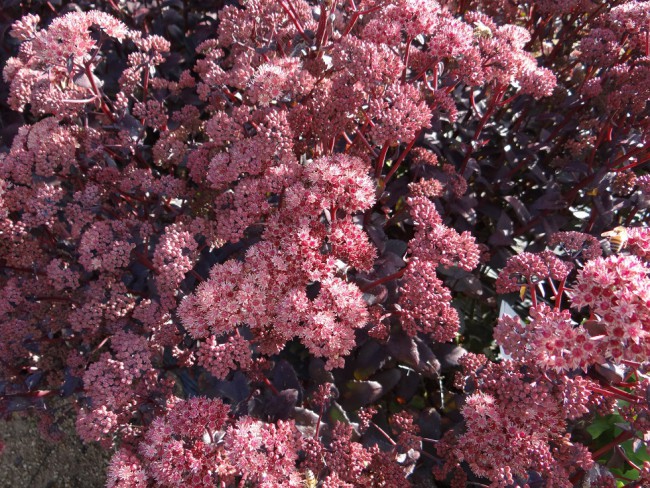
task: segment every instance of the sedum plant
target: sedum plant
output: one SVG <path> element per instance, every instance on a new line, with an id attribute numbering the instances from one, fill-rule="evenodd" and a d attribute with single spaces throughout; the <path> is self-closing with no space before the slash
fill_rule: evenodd
<path id="1" fill-rule="evenodd" d="M 650 1 L 527 2 L 398 0 L 324 1 L 252 0 L 237 2 L 87 2 L 8 7 L 0 16 L 10 54 L 2 54 L 2 130 L 6 143 L 0 155 L 0 407 L 5 417 L 27 411 L 38 416 L 43 434 L 57 439 L 59 417 L 73 413 L 79 437 L 112 450 L 107 487 L 402 487 L 414 485 L 515 487 L 644 486 L 649 483 L 647 374 L 650 325 L 648 127 Z"/>

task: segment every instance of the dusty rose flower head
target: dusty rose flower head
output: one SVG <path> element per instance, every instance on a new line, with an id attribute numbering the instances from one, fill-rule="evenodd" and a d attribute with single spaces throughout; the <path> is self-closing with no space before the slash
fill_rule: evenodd
<path id="1" fill-rule="evenodd" d="M 359 270 L 364 271 L 371 270 L 377 257 L 377 252 L 373 245 L 369 242 L 367 236 L 362 228 L 353 223 L 351 219 L 339 219 L 332 222 L 330 232 L 328 238 L 332 248 L 332 254 Z"/>
<path id="2" fill-rule="evenodd" d="M 589 366 L 602 360 L 600 349 L 600 340 L 591 336 L 588 331 L 572 321 L 568 310 L 556 311 L 545 305 L 541 304 L 536 307 L 531 307 L 529 320 L 523 322 L 517 317 L 501 316 L 494 332 L 495 339 L 513 359 L 541 366 L 545 368 L 561 372 L 580 368 L 584 370 Z"/>
<path id="3" fill-rule="evenodd" d="M 409 242 L 409 247 L 413 255 L 420 259 L 447 266 L 457 266 L 468 271 L 472 269 L 478 264 L 479 252 L 474 239 L 469 232 L 458 233 L 449 227 L 445 226 L 433 203 L 427 198 L 420 196 L 408 198 L 408 202 L 416 229 L 415 237 Z"/>
<path id="4" fill-rule="evenodd" d="M 260 487 L 271 488 L 277 486 L 299 487 L 303 483 L 300 474 L 296 468 L 301 437 L 292 421 L 279 421 L 275 424 L 269 424 L 247 417 L 243 417 L 226 432 L 225 446 L 229 453 L 231 463 L 247 478 L 257 483 Z"/>
<path id="5" fill-rule="evenodd" d="M 237 334 L 228 337 L 225 341 L 219 342 L 214 336 L 210 336 L 205 342 L 199 345 L 197 353 L 197 364 L 202 366 L 216 378 L 221 379 L 225 379 L 231 371 L 240 370 L 246 370 L 252 366 L 252 360 L 249 342 L 239 335 Z"/>
<path id="6" fill-rule="evenodd" d="M 443 187 L 440 181 L 433 179 L 427 180 L 423 179 L 418 182 L 408 184 L 411 195 L 424 197 L 435 198 L 441 196 L 443 193 Z"/>
<path id="7" fill-rule="evenodd" d="M 458 313 L 451 305 L 451 293 L 436 276 L 436 266 L 433 262 L 413 259 L 403 277 L 400 293 L 399 305 L 401 309 L 399 314 L 402 327 L 407 334 L 413 336 L 420 332 L 430 335 L 437 342 L 446 342 L 452 340 L 458 332 L 459 322 Z"/>
<path id="8" fill-rule="evenodd" d="M 127 449 L 121 449 L 112 456 L 107 472 L 107 488 L 146 488 L 148 484 L 148 478 L 140 460 L 131 452 Z"/>
<path id="9" fill-rule="evenodd" d="M 542 253 L 536 254 L 524 252 L 510 258 L 496 280 L 496 289 L 498 293 L 506 293 L 520 290 L 523 285 L 533 286 L 537 283 L 551 278 L 555 280 L 563 280 L 573 268 L 569 263 L 565 263 L 560 260 L 552 253 L 546 251 Z"/>
<path id="10" fill-rule="evenodd" d="M 551 246 L 560 244 L 566 251 L 571 251 L 573 256 L 578 256 L 587 260 L 599 257 L 601 256 L 602 252 L 598 239 L 590 235 L 578 232 L 559 232 L 552 234 L 549 240 L 549 245 Z"/>
<path id="11" fill-rule="evenodd" d="M 359 158 L 338 154 L 332 156 L 320 158 L 307 165 L 305 172 L 305 176 L 311 187 L 311 198 L 320 205 L 323 210 L 333 207 L 352 212 L 369 208 L 375 202 L 375 191 L 374 184 L 368 175 L 369 169 L 365 162 Z"/>
<path id="12" fill-rule="evenodd" d="M 13 23 L 10 35 L 15 38 L 24 41 L 32 39 L 36 35 L 38 23 L 40 22 L 40 18 L 38 15 L 28 14 Z"/>
<path id="13" fill-rule="evenodd" d="M 630 252 L 646 262 L 650 261 L 650 229 L 646 227 L 629 227 L 626 229 L 627 239 L 626 247 Z"/>
<path id="14" fill-rule="evenodd" d="M 124 24 L 112 16 L 98 11 L 73 12 L 57 18 L 46 29 L 36 30 L 38 16 L 27 16 L 17 23 L 14 28 L 15 35 L 24 42 L 24 51 L 29 55 L 14 60 L 5 67 L 4 78 L 11 86 L 11 105 L 16 110 L 22 110 L 27 103 L 32 103 L 32 109 L 47 114 L 76 113 L 87 103 L 98 99 L 102 82 L 92 73 L 99 59 L 91 55 L 92 50 L 99 50 L 99 45 L 91 34 L 93 29 L 99 30 L 101 34 L 121 41 L 133 35 Z"/>
<path id="15" fill-rule="evenodd" d="M 567 432 L 567 419 L 572 418 L 575 413 L 564 408 L 566 394 L 573 394 L 573 398 L 586 404 L 591 398 L 587 395 L 574 395 L 576 385 L 542 377 L 536 367 L 522 368 L 512 361 L 504 361 L 498 364 L 487 362 L 474 355 L 468 354 L 461 359 L 466 378 L 463 385 L 474 390 L 467 399 L 462 411 L 467 427 L 466 431 L 456 439 L 451 435 L 445 436 L 437 446 L 438 453 L 445 459 L 444 465 L 436 470 L 436 477 L 442 478 L 459 468 L 461 462 L 466 462 L 475 475 L 490 479 L 495 486 L 512 484 L 515 478 L 526 480 L 530 471 L 535 471 L 554 486 L 570 486 L 569 479 L 581 469 L 588 469 L 594 463 L 584 446 L 570 442 Z M 490 460 L 479 454 L 489 445 L 491 454 Z M 508 445 L 508 450 L 497 447 Z M 477 362 L 481 368 L 476 369 Z"/>
<path id="16" fill-rule="evenodd" d="M 602 354 L 608 359 L 618 362 L 622 360 L 643 361 L 649 351 L 648 334 L 650 330 L 650 272 L 647 265 L 636 256 L 622 255 L 614 255 L 607 258 L 599 258 L 591 261 L 579 272 L 571 293 L 572 307 L 579 309 L 585 306 L 596 315 L 598 324 L 595 329 L 601 334 Z"/>
<path id="17" fill-rule="evenodd" d="M 149 478 L 155 480 L 158 484 L 172 486 L 194 486 L 207 487 L 213 483 L 213 476 L 218 464 L 226 461 L 221 458 L 220 448 L 215 443 L 218 432 L 224 428 L 228 418 L 229 409 L 221 400 L 196 397 L 188 400 L 177 400 L 171 403 L 165 416 L 157 417 L 152 423 L 143 439 L 138 446 L 138 452 L 143 460 L 142 464 Z M 112 464 L 119 463 L 122 458 L 119 450 L 113 459 Z M 218 469 L 227 472 L 226 465 Z"/>
<path id="18" fill-rule="evenodd" d="M 407 142 L 414 138 L 419 130 L 430 127 L 431 112 L 428 106 L 421 100 L 421 96 L 417 89 L 411 85 L 394 84 L 388 88 L 381 99 L 375 99 L 371 104 L 368 111 L 368 116 L 375 122 L 369 134 L 377 145 L 387 144 L 391 145 L 401 142 Z"/>

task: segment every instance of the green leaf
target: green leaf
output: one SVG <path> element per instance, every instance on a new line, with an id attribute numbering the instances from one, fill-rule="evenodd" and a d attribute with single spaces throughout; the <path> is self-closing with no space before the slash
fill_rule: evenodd
<path id="1" fill-rule="evenodd" d="M 426 404 L 425 400 L 422 396 L 418 395 L 415 395 L 411 400 L 410 402 L 410 406 L 414 408 L 419 410 L 423 410 L 426 406 Z"/>
<path id="2" fill-rule="evenodd" d="M 604 417 L 597 417 L 594 421 L 590 426 L 586 428 L 587 432 L 591 435 L 592 439 L 596 439 L 606 432 L 610 431 L 615 428 L 615 424 L 623 419 L 618 415 L 609 415 Z"/>

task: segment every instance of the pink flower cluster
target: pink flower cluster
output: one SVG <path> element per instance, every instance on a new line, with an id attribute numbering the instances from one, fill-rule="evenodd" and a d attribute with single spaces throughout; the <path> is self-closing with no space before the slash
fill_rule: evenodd
<path id="1" fill-rule="evenodd" d="M 492 487 L 524 485 L 533 471 L 538 473 L 549 486 L 572 488 L 571 476 L 581 470 L 589 470 L 594 463 L 587 449 L 579 443 L 571 442 L 566 421 L 583 415 L 589 411 L 592 394 L 586 386 L 589 382 L 580 378 L 573 380 L 563 376 L 545 375 L 543 369 L 533 366 L 522 366 L 512 361 L 504 361 L 498 364 L 490 362 L 484 356 L 468 354 L 462 358 L 463 372 L 458 385 L 470 391 L 461 412 L 465 420 L 465 432 L 456 438 L 450 431 L 437 446 L 437 452 L 444 460 L 444 464 L 436 470 L 436 475 L 442 479 L 455 471 L 460 472 L 460 464 L 466 462 L 475 475 L 489 479 Z"/>
<path id="2" fill-rule="evenodd" d="M 235 419 L 229 407 L 220 400 L 196 397 L 188 400 L 177 400 L 167 406 L 167 412 L 153 420 L 137 446 L 120 448 L 113 456 L 108 471 L 107 488 L 138 488 L 152 485 L 180 487 L 185 486 L 207 487 L 220 486 L 234 486 L 245 482 L 261 488 L 271 488 L 282 486 L 302 488 L 309 478 L 321 482 L 323 486 L 359 488 L 365 486 L 394 488 L 406 482 L 404 469 L 395 461 L 395 452 L 381 450 L 376 447 L 367 448 L 351 439 L 352 428 L 337 422 L 331 433 L 332 440 L 328 449 L 313 437 L 303 437 L 293 420 L 271 423 L 244 416 Z M 415 430 L 410 418 L 399 419 L 403 436 Z"/>
<path id="3" fill-rule="evenodd" d="M 39 16 L 30 15 L 16 22 L 13 27 L 12 35 L 23 42 L 21 49 L 21 56 L 10 59 L 3 72 L 3 77 L 11 86 L 9 102 L 14 110 L 22 110 L 25 105 L 29 103 L 34 111 L 43 114 L 76 114 L 88 103 L 100 101 L 101 94 L 99 90 L 103 84 L 93 72 L 100 60 L 96 55 L 101 46 L 92 35 L 95 28 L 101 38 L 112 38 L 120 42 L 137 36 L 121 22 L 111 15 L 98 11 L 70 13 L 56 19 L 44 30 L 38 30 Z"/>
<path id="4" fill-rule="evenodd" d="M 437 276 L 436 269 L 440 266 L 452 267 L 457 266 L 468 271 L 472 270 L 478 263 L 479 250 L 472 237 L 467 231 L 460 234 L 444 224 L 432 201 L 423 196 L 413 196 L 408 201 L 415 228 L 415 235 L 409 243 L 409 251 L 410 259 L 403 275 L 399 301 L 399 315 L 403 330 L 409 335 L 413 336 L 420 332 L 427 334 L 438 342 L 446 342 L 452 340 L 458 331 L 459 323 L 458 313 L 451 305 L 452 296 L 450 291 Z"/>
<path id="5" fill-rule="evenodd" d="M 276 353 L 286 342 L 298 336 L 314 355 L 327 358 L 329 367 L 342 366 L 342 359 L 354 345 L 354 329 L 364 326 L 368 320 L 368 313 L 359 288 L 336 277 L 331 266 L 325 266 L 328 257 L 320 253 L 321 242 L 307 231 L 303 238 L 297 235 L 297 243 L 304 245 L 279 250 L 287 254 L 282 260 L 270 242 L 257 244 L 248 251 L 245 264 L 232 261 L 213 267 L 209 279 L 199 285 L 195 294 L 185 299 L 179 307 L 179 314 L 187 331 L 195 338 L 200 339 L 232 333 L 238 326 L 246 325 L 255 336 L 254 343 L 268 354 Z M 300 264 L 310 263 L 311 258 L 319 267 L 319 294 L 313 299 L 308 298 L 307 287 L 312 280 Z"/>
<path id="6" fill-rule="evenodd" d="M 594 320 L 589 323 L 592 335 L 597 336 L 598 354 L 600 360 L 610 359 L 616 362 L 626 360 L 644 362 L 650 352 L 650 343 L 648 339 L 650 332 L 650 269 L 646 263 L 635 256 L 615 255 L 607 258 L 598 258 L 589 262 L 578 274 L 570 295 L 573 308 L 588 307 Z"/>
<path id="7" fill-rule="evenodd" d="M 562 261 L 550 251 L 543 251 L 545 252 L 534 254 L 536 253 L 523 252 L 510 258 L 498 277 L 495 284 L 497 293 L 506 293 L 520 290 L 522 286 L 529 286 L 533 288 L 539 283 L 552 279 L 557 281 L 561 281 L 566 279 L 572 269 L 571 263 Z"/>
<path id="8" fill-rule="evenodd" d="M 128 448 L 121 448 L 113 457 L 108 470 L 107 486 L 112 488 L 143 487 L 154 481 L 161 486 L 187 486 L 206 487 L 213 486 L 219 474 L 231 475 L 232 466 L 222 456 L 221 450 L 217 443 L 219 435 L 229 418 L 229 408 L 217 399 L 194 398 L 189 400 L 180 400 L 171 406 L 166 416 L 154 419 L 135 453 Z"/>
<path id="9" fill-rule="evenodd" d="M 498 324 L 494 331 L 495 339 L 514 360 L 534 364 L 560 372 L 581 368 L 585 370 L 598 360 L 598 340 L 591 337 L 587 329 L 580 327 L 572 321 L 569 310 L 554 310 L 544 304 L 540 304 L 536 307 L 531 307 L 529 311 L 530 318 L 523 324 L 519 318 L 506 315 L 499 318 Z"/>
<path id="10" fill-rule="evenodd" d="M 556 295 L 556 305 L 553 310 L 545 304 L 534 304 L 529 311 L 530 318 L 523 324 L 519 318 L 506 315 L 499 318 L 499 323 L 494 332 L 495 338 L 514 359 L 540 365 L 560 372 L 580 368 L 586 371 L 589 366 L 607 361 L 634 361 L 643 362 L 648 354 L 648 335 L 650 331 L 650 316 L 648 312 L 650 301 L 650 270 L 645 262 L 633 255 L 620 254 L 591 259 L 578 271 L 573 284 L 568 292 L 572 308 L 578 310 L 588 307 L 589 315 L 581 325 L 575 324 L 568 309 L 559 309 L 562 291 Z M 550 255 L 546 252 L 542 255 L 528 254 L 524 263 L 522 254 L 510 260 L 497 281 L 497 286 L 504 276 L 512 277 L 517 270 L 523 276 L 528 276 L 526 283 L 544 272 L 543 258 L 548 264 Z M 515 291 L 515 286 L 501 286 L 501 291 Z"/>

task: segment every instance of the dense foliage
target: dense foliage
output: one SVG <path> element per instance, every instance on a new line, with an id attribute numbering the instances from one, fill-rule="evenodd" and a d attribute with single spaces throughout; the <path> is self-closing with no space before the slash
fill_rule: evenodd
<path id="1" fill-rule="evenodd" d="M 436 486 L 547 487 L 650 486 L 650 232 L 648 228 L 650 187 L 650 1 L 553 1 L 315 0 L 24 2 L 5 0 L 0 15 L 3 36 L 0 177 L 0 407 L 5 418 L 25 411 L 39 416 L 44 436 L 58 437 L 58 418 L 74 412 L 78 436 L 114 451 L 107 475 L 107 487 L 377 487 Z"/>

